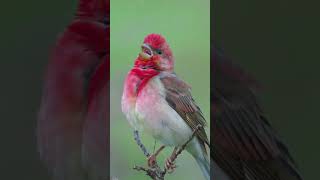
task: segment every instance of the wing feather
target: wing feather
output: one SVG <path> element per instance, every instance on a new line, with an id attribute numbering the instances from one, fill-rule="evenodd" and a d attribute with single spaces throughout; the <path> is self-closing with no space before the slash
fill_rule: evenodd
<path id="1" fill-rule="evenodd" d="M 213 87 L 211 90 L 211 96 L 213 123 L 213 144 L 211 152 L 213 160 L 233 179 L 238 180 L 246 180 L 257 179 L 261 180 L 302 179 L 296 169 L 295 164 L 286 147 L 277 134 L 267 121 L 261 108 L 258 103 L 256 93 L 259 86 L 249 75 L 242 71 L 219 53 L 214 53 L 213 66 L 214 77 L 213 80 Z M 280 174 L 288 174 L 284 176 Z"/>
<path id="2" fill-rule="evenodd" d="M 190 90 L 190 86 L 181 80 L 174 74 L 163 73 L 160 77 L 160 79 L 164 86 L 166 94 L 166 98 L 165 98 L 168 103 L 181 117 L 189 126 L 194 131 L 199 124 L 203 127 L 196 133 L 196 136 L 200 141 L 203 146 L 205 146 L 205 144 L 209 145 L 208 138 L 205 131 L 206 121 L 200 109 L 197 105 L 192 97 Z"/>

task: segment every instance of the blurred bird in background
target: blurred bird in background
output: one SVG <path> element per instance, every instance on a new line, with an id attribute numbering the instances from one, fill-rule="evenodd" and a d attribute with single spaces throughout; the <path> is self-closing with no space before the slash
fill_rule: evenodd
<path id="1" fill-rule="evenodd" d="M 213 73 L 212 79 L 211 100 L 211 112 L 213 121 L 211 154 L 212 162 L 213 179 L 220 180 L 303 180 L 297 169 L 296 165 L 287 148 L 266 119 L 263 111 L 259 105 L 256 95 L 260 87 L 257 82 L 241 69 L 226 58 L 222 51 L 213 46 L 211 50 L 213 55 L 211 70 Z"/>
<path id="2" fill-rule="evenodd" d="M 41 158 L 43 160 L 54 180 L 104 180 L 109 179 L 108 169 L 109 157 L 108 149 L 109 139 L 108 135 L 109 129 L 109 0 L 79 0 L 77 11 L 73 20 L 58 39 L 51 55 L 47 69 L 38 119 L 37 132 L 38 145 Z"/>
<path id="3" fill-rule="evenodd" d="M 170 48 L 164 37 L 158 34 L 149 34 L 145 38 L 141 47 L 141 51 L 134 63 L 134 67 L 129 72 L 125 81 L 122 99 L 122 110 L 130 124 L 134 129 L 134 133 L 135 139 L 142 150 L 149 158 L 148 162 L 150 166 L 158 154 L 165 146 L 170 146 L 174 147 L 174 153 L 185 143 L 186 143 L 198 125 L 201 125 L 200 130 L 196 132 L 196 137 L 189 143 L 186 149 L 195 159 L 203 173 L 204 177 L 208 180 L 210 179 L 210 158 L 207 149 L 209 145 L 208 139 L 204 128 L 206 124 L 205 120 L 200 109 L 195 102 L 190 91 L 190 87 L 185 82 L 178 78 L 174 71 L 174 58 Z M 164 144 L 154 155 L 149 155 L 140 139 L 139 133 L 143 130 Z M 168 159 L 165 166 L 169 170 L 174 170 L 175 164 Z"/>

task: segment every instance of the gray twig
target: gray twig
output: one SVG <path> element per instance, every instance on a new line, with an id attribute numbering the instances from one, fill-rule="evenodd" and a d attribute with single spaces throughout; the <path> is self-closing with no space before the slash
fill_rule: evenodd
<path id="1" fill-rule="evenodd" d="M 150 177 L 154 180 L 164 180 L 164 178 L 167 173 L 167 170 L 164 166 L 163 170 L 160 168 L 157 162 L 155 162 L 152 166 L 147 168 L 140 166 L 134 166 L 133 169 L 138 171 L 142 171 L 144 172 Z M 194 130 L 192 134 L 188 140 L 174 153 L 169 157 L 172 163 L 173 162 L 177 159 L 177 158 L 191 141 L 194 137 L 195 136 L 197 131 L 203 126 L 199 125 L 194 129 Z M 145 149 L 141 148 L 144 150 L 143 152 L 146 156 L 146 151 Z M 148 155 L 147 157 L 149 157 Z"/>

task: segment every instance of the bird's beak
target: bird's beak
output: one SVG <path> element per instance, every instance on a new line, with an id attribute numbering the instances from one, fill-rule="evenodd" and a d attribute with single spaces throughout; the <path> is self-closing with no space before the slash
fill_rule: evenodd
<path id="1" fill-rule="evenodd" d="M 151 48 L 148 44 L 144 44 L 141 46 L 141 50 L 140 55 L 144 60 L 151 60 L 149 59 L 153 56 L 153 52 Z"/>

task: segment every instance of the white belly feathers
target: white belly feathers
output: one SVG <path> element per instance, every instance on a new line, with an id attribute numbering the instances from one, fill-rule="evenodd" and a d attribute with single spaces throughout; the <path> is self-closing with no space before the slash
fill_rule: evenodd
<path id="1" fill-rule="evenodd" d="M 136 122 L 138 123 L 136 126 L 150 134 L 156 139 L 162 142 L 163 144 L 171 146 L 176 146 L 181 145 L 187 141 L 192 134 L 192 130 L 190 128 L 174 109 L 171 108 L 165 99 L 165 90 L 158 76 L 154 76 L 148 83 L 141 91 L 138 96 L 136 102 L 135 110 Z"/>

